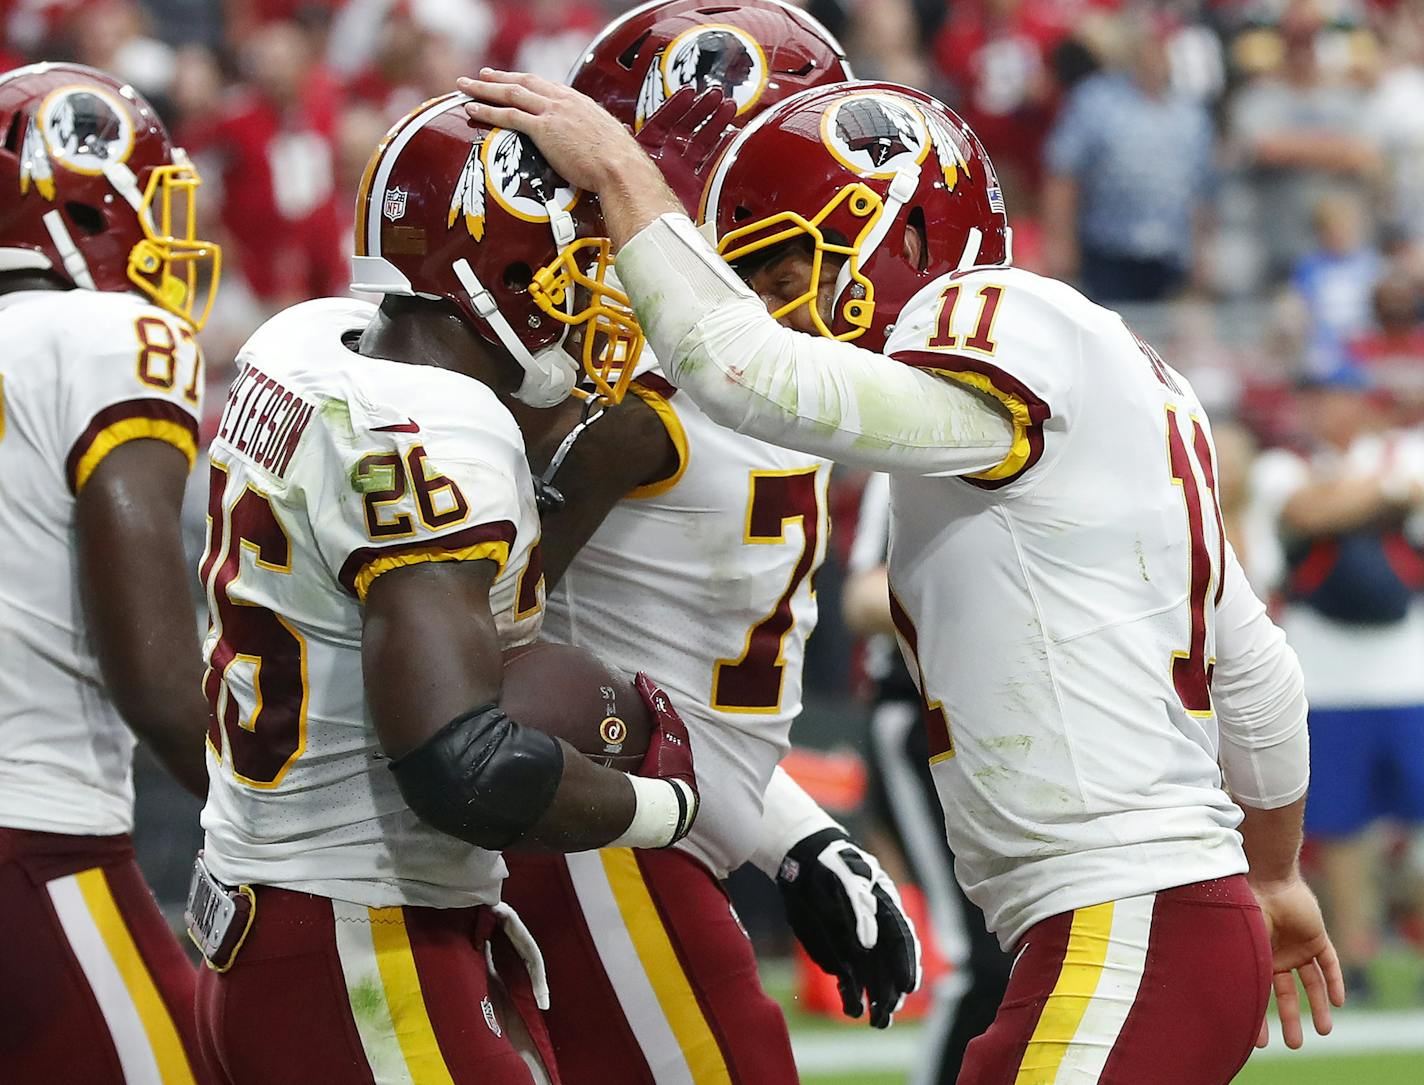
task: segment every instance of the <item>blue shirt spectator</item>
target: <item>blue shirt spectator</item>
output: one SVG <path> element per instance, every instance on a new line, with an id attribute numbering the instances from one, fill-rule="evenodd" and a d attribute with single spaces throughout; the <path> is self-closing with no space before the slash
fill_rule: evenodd
<path id="1" fill-rule="evenodd" d="M 1071 185 L 1082 280 L 1089 293 L 1099 300 L 1153 300 L 1175 289 L 1192 263 L 1196 212 L 1212 185 L 1213 128 L 1206 109 L 1197 101 L 1140 71 L 1133 74 L 1103 73 L 1085 80 L 1071 95 L 1046 147 L 1047 166 L 1062 190 L 1065 182 Z"/>

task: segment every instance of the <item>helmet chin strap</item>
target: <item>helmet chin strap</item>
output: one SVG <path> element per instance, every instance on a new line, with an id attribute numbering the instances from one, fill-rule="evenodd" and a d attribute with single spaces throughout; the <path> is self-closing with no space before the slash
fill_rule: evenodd
<path id="1" fill-rule="evenodd" d="M 983 234 L 977 227 L 971 227 L 967 232 L 966 242 L 960 258 L 956 266 L 956 270 L 962 271 L 975 266 L 982 246 Z"/>
<path id="2" fill-rule="evenodd" d="M 881 243 L 885 241 L 900 212 L 913 198 L 918 187 L 920 176 L 919 163 L 897 169 L 887 192 L 881 215 L 856 256 L 843 262 L 837 276 L 834 295 L 837 312 L 844 293 L 851 281 L 851 263 L 853 258 L 860 268 L 864 268 Z"/>
<path id="3" fill-rule="evenodd" d="M 491 327 L 502 344 L 524 371 L 524 377 L 514 397 L 531 407 L 542 408 L 554 406 L 566 399 L 575 385 L 579 369 L 577 362 L 563 350 L 562 344 L 567 331 L 553 344 L 533 353 L 522 343 L 500 310 L 492 294 L 479 281 L 466 258 L 453 262 L 452 269 L 470 297 L 476 313 Z"/>
<path id="4" fill-rule="evenodd" d="M 98 289 L 83 256 L 76 246 L 59 210 L 55 208 L 44 215 L 42 220 L 53 242 L 61 257 L 66 274 L 80 288 L 93 291 Z"/>

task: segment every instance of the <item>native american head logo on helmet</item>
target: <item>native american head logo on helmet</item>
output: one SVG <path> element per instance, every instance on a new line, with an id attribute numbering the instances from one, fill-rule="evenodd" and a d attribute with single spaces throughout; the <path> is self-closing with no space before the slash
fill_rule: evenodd
<path id="1" fill-rule="evenodd" d="M 906 100 L 879 94 L 863 94 L 841 100 L 823 115 L 823 139 L 834 155 L 849 167 L 871 175 L 892 173 L 903 164 L 916 163 L 924 159 L 930 144 L 930 137 L 925 121 Z"/>
<path id="2" fill-rule="evenodd" d="M 711 88 L 719 88 L 737 103 L 738 113 L 744 113 L 756 104 L 768 82 L 768 64 L 762 47 L 747 31 L 729 24 L 705 24 L 695 26 L 676 37 L 654 58 L 647 71 L 639 93 L 635 126 L 641 126 L 667 99 L 684 87 L 691 87 L 699 92 Z"/>
<path id="3" fill-rule="evenodd" d="M 51 155 L 71 168 L 98 172 L 105 162 L 123 162 L 132 146 L 134 134 L 133 125 L 122 110 L 98 89 L 73 88 L 53 94 L 40 108 L 40 123 Z"/>

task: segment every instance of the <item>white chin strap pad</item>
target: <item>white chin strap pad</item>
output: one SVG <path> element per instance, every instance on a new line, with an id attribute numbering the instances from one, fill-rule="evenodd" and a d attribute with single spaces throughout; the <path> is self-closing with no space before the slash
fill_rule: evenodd
<path id="1" fill-rule="evenodd" d="M 524 371 L 524 377 L 514 397 L 531 407 L 544 408 L 556 405 L 568 397 L 576 382 L 580 367 L 562 348 L 563 336 L 555 343 L 532 354 L 519 339 L 500 310 L 493 296 L 480 282 L 466 259 L 460 259 L 452 265 L 455 274 L 470 297 L 476 313 L 490 326 L 504 347 Z"/>
<path id="2" fill-rule="evenodd" d="M 578 374 L 577 364 L 558 344 L 531 355 L 526 351 L 518 360 L 524 368 L 525 374 L 520 386 L 514 393 L 515 398 L 531 407 L 544 408 L 555 406 L 568 398 L 574 388 Z"/>
<path id="3" fill-rule="evenodd" d="M 85 259 L 75 244 L 58 208 L 45 213 L 42 220 L 62 260 L 65 272 L 76 286 L 93 291 L 97 289 Z"/>
<path id="4" fill-rule="evenodd" d="M 983 234 L 978 228 L 972 227 L 967 231 L 966 243 L 957 265 L 957 270 L 962 271 L 975 266 L 982 246 Z"/>
<path id="5" fill-rule="evenodd" d="M 881 217 L 865 241 L 856 259 L 858 268 L 864 270 L 874 253 L 887 238 L 901 211 L 915 195 L 920 179 L 920 165 L 912 165 L 898 170 L 891 182 L 885 198 Z M 847 259 L 840 267 L 835 285 L 835 312 L 839 313 L 844 293 L 851 281 L 851 260 Z"/>

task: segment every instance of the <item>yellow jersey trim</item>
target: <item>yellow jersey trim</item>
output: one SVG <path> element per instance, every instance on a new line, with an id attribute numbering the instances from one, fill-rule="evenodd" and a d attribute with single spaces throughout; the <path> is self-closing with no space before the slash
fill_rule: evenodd
<path id="1" fill-rule="evenodd" d="M 985 481 L 995 481 L 1013 476 L 1025 468 L 1032 452 L 1028 436 L 1031 419 L 1028 403 L 1021 397 L 998 388 L 989 377 L 981 373 L 926 367 L 922 367 L 924 370 L 958 382 L 994 398 L 1009 412 L 1014 429 L 1014 435 L 1010 451 L 998 465 L 987 470 L 966 475 L 965 477 Z"/>
<path id="2" fill-rule="evenodd" d="M 666 397 L 635 381 L 628 386 L 630 391 L 649 406 L 657 414 L 676 450 L 678 462 L 673 473 L 662 479 L 647 483 L 629 491 L 626 497 L 632 499 L 646 499 L 662 495 L 676 486 L 686 472 L 690 456 L 689 444 L 686 433 L 676 412 Z"/>
<path id="3" fill-rule="evenodd" d="M 509 558 L 510 543 L 500 540 L 493 540 L 454 550 L 443 549 L 435 545 L 428 548 L 409 549 L 396 554 L 378 557 L 365 564 L 356 575 L 354 583 L 357 597 L 363 603 L 371 585 L 377 577 L 398 568 L 429 562 L 492 560 L 498 565 L 498 575 L 503 572 Z"/>
<path id="4" fill-rule="evenodd" d="M 101 462 L 118 447 L 130 441 L 141 439 L 159 440 L 176 448 L 184 454 L 190 471 L 197 457 L 196 442 L 189 428 L 173 421 L 131 416 L 114 423 L 97 432 L 78 459 L 74 477 L 74 493 L 78 494 Z"/>

